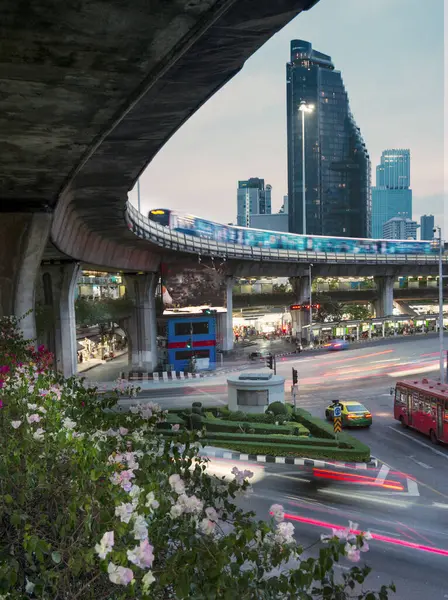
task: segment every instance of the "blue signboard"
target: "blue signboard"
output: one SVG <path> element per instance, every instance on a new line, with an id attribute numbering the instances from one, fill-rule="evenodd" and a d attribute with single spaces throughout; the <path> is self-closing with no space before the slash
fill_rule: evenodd
<path id="1" fill-rule="evenodd" d="M 336 405 L 334 408 L 334 417 L 341 417 L 342 412 L 341 407 L 340 405 Z"/>

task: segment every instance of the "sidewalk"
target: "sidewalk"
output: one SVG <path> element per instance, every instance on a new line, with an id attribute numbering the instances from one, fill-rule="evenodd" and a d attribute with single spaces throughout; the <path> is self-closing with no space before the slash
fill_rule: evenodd
<path id="1" fill-rule="evenodd" d="M 92 359 L 78 364 L 78 368 L 77 370 L 78 374 L 86 372 L 99 366 L 108 364 L 128 353 L 127 349 L 117 353 L 113 358 L 104 360 L 100 359 Z"/>

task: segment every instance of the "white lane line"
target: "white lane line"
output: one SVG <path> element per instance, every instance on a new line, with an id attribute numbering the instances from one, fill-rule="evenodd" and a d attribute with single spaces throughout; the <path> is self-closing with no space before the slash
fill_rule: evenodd
<path id="1" fill-rule="evenodd" d="M 409 456 L 410 459 L 417 464 L 426 469 L 432 469 L 433 467 L 422 462 L 417 460 L 414 456 Z"/>
<path id="2" fill-rule="evenodd" d="M 408 478 L 407 477 L 407 481 L 408 491 L 406 495 L 413 496 L 420 496 L 417 483 L 415 480 Z"/>
<path id="3" fill-rule="evenodd" d="M 375 481 L 375 485 L 382 486 L 390 470 L 389 467 L 384 464 L 381 467 L 381 468 Z"/>
<path id="4" fill-rule="evenodd" d="M 446 454 L 421 441 L 408 434 L 401 431 L 400 431 L 394 427 L 390 426 L 387 427 L 396 433 L 405 437 L 411 440 L 412 440 L 412 442 L 428 449 L 432 452 L 443 457 L 444 458 L 448 460 L 448 454 Z"/>
<path id="5" fill-rule="evenodd" d="M 448 509 L 448 504 L 441 503 L 437 502 L 433 502 L 432 505 L 433 507 L 438 508 L 444 509 Z"/>
<path id="6" fill-rule="evenodd" d="M 406 501 L 393 500 L 393 503 L 390 498 L 386 497 L 389 494 L 380 494 L 385 498 L 381 498 L 377 496 L 370 496 L 352 493 L 353 492 L 347 493 L 339 492 L 335 490 L 327 489 L 319 489 L 318 492 L 327 495 L 337 496 L 356 500 L 364 501 L 388 505 L 389 507 L 394 508 L 407 508 L 412 506 L 410 502 Z M 402 495 L 406 494 L 400 493 Z"/>

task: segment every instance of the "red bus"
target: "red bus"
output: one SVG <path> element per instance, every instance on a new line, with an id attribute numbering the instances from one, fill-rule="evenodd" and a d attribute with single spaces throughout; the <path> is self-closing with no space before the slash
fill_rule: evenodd
<path id="1" fill-rule="evenodd" d="M 394 404 L 394 417 L 405 427 L 411 427 L 429 436 L 434 444 L 441 442 L 448 443 L 448 384 L 442 384 L 433 380 L 424 378 L 420 380 L 412 379 L 397 382 L 395 389 Z"/>

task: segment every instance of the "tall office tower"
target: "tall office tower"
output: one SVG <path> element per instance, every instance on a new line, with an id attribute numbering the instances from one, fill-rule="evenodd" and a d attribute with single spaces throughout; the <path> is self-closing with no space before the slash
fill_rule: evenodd
<path id="1" fill-rule="evenodd" d="M 407 219 L 412 219 L 412 191 L 410 187 L 410 149 L 389 149 L 382 152 L 380 163 L 376 169 L 376 186 L 372 188 L 372 238 L 379 238 L 383 237 L 383 226 L 386 222 L 395 217 Z"/>
<path id="2" fill-rule="evenodd" d="M 237 226 L 243 226 L 250 227 L 250 218 L 252 214 L 259 215 L 271 214 L 271 193 L 272 187 L 268 183 L 265 187 L 264 179 L 254 178 L 238 182 L 237 199 Z"/>
<path id="3" fill-rule="evenodd" d="M 306 233 L 321 235 L 356 237 L 369 237 L 371 228 L 370 217 L 371 209 L 370 186 L 370 160 L 364 141 L 351 113 L 347 94 L 340 71 L 335 70 L 331 57 L 312 49 L 311 43 L 294 39 L 291 43 L 291 59 L 287 66 L 287 115 L 289 232 L 303 233 L 303 176 L 305 171 L 306 223 Z M 302 113 L 298 110 L 302 101 L 314 106 L 313 112 L 305 113 L 305 170 L 302 163 Z"/>
<path id="4" fill-rule="evenodd" d="M 434 215 L 422 215 L 420 221 L 420 240 L 432 240 L 434 237 Z"/>

